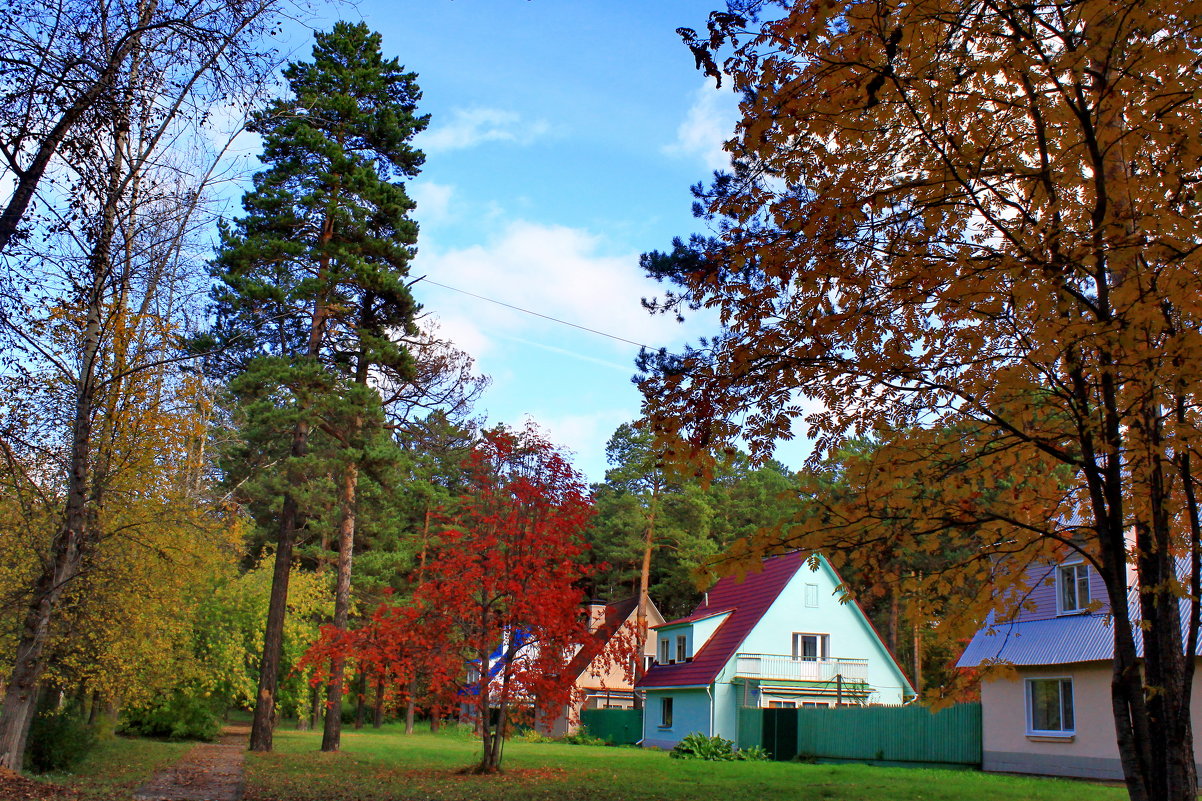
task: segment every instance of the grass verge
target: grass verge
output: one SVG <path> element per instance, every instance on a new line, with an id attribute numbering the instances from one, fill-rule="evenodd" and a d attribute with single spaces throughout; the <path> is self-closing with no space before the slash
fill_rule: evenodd
<path id="1" fill-rule="evenodd" d="M 37 781 L 72 791 L 80 798 L 92 801 L 128 801 L 134 791 L 157 771 L 175 762 L 195 743 L 184 742 L 166 742 L 154 740 L 115 736 L 102 739 L 70 774 L 48 774 L 32 777 Z"/>
<path id="2" fill-rule="evenodd" d="M 274 753 L 248 755 L 247 801 L 477 801 L 699 801 L 794 801 L 799 798 L 840 801 L 961 801 L 972 798 L 993 801 L 1119 801 L 1127 796 L 1122 788 L 1064 780 L 992 775 L 973 771 L 791 763 L 720 763 L 670 759 L 665 752 L 628 748 L 513 742 L 506 743 L 502 776 L 477 776 L 460 773 L 478 760 L 479 743 L 461 735 L 421 732 L 407 737 L 398 725 L 377 730 L 345 731 L 341 753 L 319 753 L 320 733 L 276 731 Z"/>

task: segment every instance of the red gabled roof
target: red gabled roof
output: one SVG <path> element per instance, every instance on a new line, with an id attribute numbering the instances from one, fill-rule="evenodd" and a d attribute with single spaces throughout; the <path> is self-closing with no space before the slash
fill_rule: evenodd
<path id="1" fill-rule="evenodd" d="M 708 592 L 705 601 L 686 617 L 667 623 L 662 626 L 691 622 L 723 612 L 730 613 L 691 661 L 672 665 L 655 665 L 638 681 L 637 688 L 647 688 L 708 685 L 713 682 L 724 666 L 805 561 L 801 553 L 793 553 L 766 559 L 760 573 L 747 575 L 741 583 L 734 577 L 721 578 Z"/>
<path id="2" fill-rule="evenodd" d="M 605 605 L 603 620 L 568 664 L 567 674 L 578 678 L 601 652 L 637 607 L 638 595 L 625 600 Z"/>

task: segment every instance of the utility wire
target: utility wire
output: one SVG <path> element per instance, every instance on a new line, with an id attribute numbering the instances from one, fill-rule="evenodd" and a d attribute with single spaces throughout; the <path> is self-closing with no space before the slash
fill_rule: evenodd
<path id="1" fill-rule="evenodd" d="M 572 327 L 615 340 L 634 345 L 649 350 L 655 350 L 649 346 L 618 336 L 560 319 L 544 314 L 507 303 L 434 281 L 426 277 L 417 280 L 453 291 L 541 318 L 564 325 Z"/>

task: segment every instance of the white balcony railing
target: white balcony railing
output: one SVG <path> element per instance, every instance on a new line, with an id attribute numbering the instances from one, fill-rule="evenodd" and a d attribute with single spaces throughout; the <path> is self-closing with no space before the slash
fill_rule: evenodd
<path id="1" fill-rule="evenodd" d="M 833 681 L 840 675 L 844 681 L 867 682 L 868 670 L 868 660 L 821 657 L 795 657 L 786 655 L 739 653 L 736 657 L 736 677 L 769 680 L 808 681 Z"/>

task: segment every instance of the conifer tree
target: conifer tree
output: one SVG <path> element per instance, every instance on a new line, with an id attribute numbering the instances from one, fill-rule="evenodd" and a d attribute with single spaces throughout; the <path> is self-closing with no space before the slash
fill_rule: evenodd
<path id="1" fill-rule="evenodd" d="M 429 118 L 414 114 L 420 95 L 414 75 L 381 54 L 380 37 L 364 25 L 338 22 L 330 32 L 317 34 L 311 62 L 292 63 L 284 72 L 291 93 L 256 116 L 252 129 L 264 136 L 264 171 L 255 176 L 253 189 L 242 199 L 246 215 L 226 228 L 214 269 L 221 283 L 216 293 L 217 331 L 232 389 L 240 401 L 240 423 L 245 435 L 262 443 L 274 439 L 286 455 L 273 470 L 279 505 L 274 577 L 251 741 L 252 750 L 270 750 L 278 679 L 280 646 L 293 544 L 312 511 L 303 507 L 307 481 L 313 474 L 334 471 L 339 475 L 340 565 L 334 624 L 346 626 L 358 459 L 383 420 L 380 396 L 366 385 L 369 374 L 383 371 L 403 378 L 412 372 L 412 360 L 401 338 L 415 334 L 414 317 L 418 309 L 404 281 L 417 237 L 417 224 L 407 216 L 414 207 L 401 182 L 416 175 L 425 157 L 408 144 Z M 309 450 L 315 433 L 335 446 L 339 463 L 314 471 L 314 460 L 323 456 Z M 341 698 L 341 665 L 336 668 L 331 695 Z M 337 748 L 337 732 L 327 732 L 326 750 Z"/>

